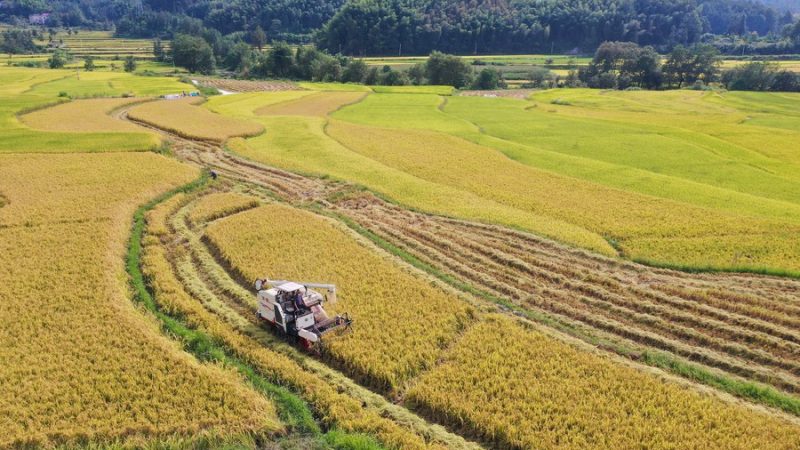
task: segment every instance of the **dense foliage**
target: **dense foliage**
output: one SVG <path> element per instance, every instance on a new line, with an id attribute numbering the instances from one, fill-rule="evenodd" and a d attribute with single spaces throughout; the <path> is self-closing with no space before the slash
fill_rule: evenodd
<path id="1" fill-rule="evenodd" d="M 577 74 L 578 80 L 588 87 L 606 89 L 627 89 L 632 87 L 646 89 L 679 88 L 690 86 L 699 89 L 705 89 L 708 83 L 720 81 L 728 90 L 782 91 L 787 92 L 800 90 L 800 75 L 788 70 L 783 70 L 775 63 L 755 61 L 721 72 L 721 61 L 719 52 L 714 46 L 706 44 L 697 44 L 691 47 L 677 46 L 664 58 L 651 47 L 642 47 L 630 42 L 605 42 L 598 48 L 592 61 L 588 66 L 580 69 Z"/>
<path id="2" fill-rule="evenodd" d="M 721 81 L 728 90 L 764 91 L 800 92 L 800 75 L 794 72 L 787 70 L 782 70 L 778 65 L 773 63 L 755 61 L 727 71 L 722 76 Z"/>
<path id="3" fill-rule="evenodd" d="M 0 52 L 12 54 L 24 54 L 35 53 L 39 48 L 33 43 L 34 35 L 29 30 L 9 29 L 0 33 Z"/>
<path id="4" fill-rule="evenodd" d="M 629 41 L 666 51 L 679 44 L 688 45 L 704 40 L 706 34 L 741 36 L 765 36 L 778 33 L 793 22 L 789 2 L 772 2 L 774 6 L 753 0 L 529 0 L 503 1 L 477 0 L 177 0 L 56 0 L 11 0 L 0 3 L 0 21 L 26 23 L 30 14 L 47 12 L 46 25 L 52 27 L 114 27 L 119 35 L 130 37 L 172 37 L 176 34 L 199 34 L 204 27 L 222 36 L 235 34 L 260 48 L 265 42 L 280 41 L 307 43 L 315 34 L 318 45 L 330 52 L 351 55 L 396 54 L 427 54 L 434 50 L 456 53 L 522 53 L 560 51 L 589 51 L 605 41 Z"/>
<path id="5" fill-rule="evenodd" d="M 681 87 L 698 81 L 705 84 L 716 81 L 720 63 L 719 52 L 711 45 L 696 45 L 690 48 L 679 45 L 674 48 L 662 65 L 662 57 L 651 47 L 642 47 L 630 42 L 605 42 L 598 48 L 592 61 L 586 68 L 581 68 L 578 74 L 579 79 L 589 87 L 606 89 L 635 87 L 650 89 Z"/>
<path id="6" fill-rule="evenodd" d="M 762 36 L 778 30 L 787 20 L 778 11 L 753 1 L 701 0 L 578 0 L 497 2 L 476 0 L 466 1 L 359 0 L 348 2 L 318 34 L 318 44 L 324 48 L 349 54 L 424 54 L 437 50 L 459 53 L 486 53 L 588 50 L 605 41 L 628 41 L 655 46 L 662 50 L 678 44 L 690 44 L 700 41 L 704 33 L 746 35 L 754 32 Z"/>

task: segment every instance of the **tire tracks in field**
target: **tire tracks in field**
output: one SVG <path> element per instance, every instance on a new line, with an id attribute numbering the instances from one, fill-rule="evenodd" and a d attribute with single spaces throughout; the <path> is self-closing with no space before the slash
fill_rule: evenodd
<path id="1" fill-rule="evenodd" d="M 399 404 L 395 404 L 384 397 L 358 384 L 334 368 L 297 350 L 282 338 L 263 328 L 254 314 L 256 304 L 254 296 L 219 263 L 213 252 L 202 240 L 202 231 L 194 229 L 187 219 L 188 212 L 194 206 L 192 201 L 180 208 L 169 220 L 170 226 L 175 233 L 173 245 L 182 247 L 184 251 L 172 252 L 169 257 L 175 273 L 195 299 L 199 300 L 208 311 L 220 317 L 231 327 L 274 351 L 286 355 L 304 369 L 319 377 L 320 381 L 333 385 L 337 390 L 357 399 L 367 407 L 374 409 L 383 417 L 387 417 L 420 435 L 430 438 L 435 442 L 444 443 L 453 448 L 476 450 L 482 447 L 446 430 L 443 426 L 430 423 Z M 270 197 L 262 192 L 250 190 L 249 194 L 257 196 L 263 201 L 270 201 Z"/>
<path id="2" fill-rule="evenodd" d="M 312 206 L 319 212 L 341 218 L 385 250 L 463 290 L 498 304 L 507 314 L 520 316 L 566 333 L 592 345 L 642 363 L 664 369 L 754 401 L 775 405 L 774 401 L 750 392 L 748 379 L 779 389 L 778 397 L 800 393 L 800 319 L 800 280 L 737 273 L 690 274 L 597 255 L 509 228 L 425 214 L 400 207 L 354 185 L 300 175 L 247 160 L 224 150 L 223 144 L 190 140 L 150 125 L 142 125 L 171 140 L 173 153 L 180 159 L 215 172 L 239 183 L 268 192 L 270 197 L 304 209 Z M 117 117 L 127 119 L 126 110 L 120 110 Z M 729 388 L 730 380 L 740 387 Z M 695 369 L 705 373 L 698 378 Z"/>

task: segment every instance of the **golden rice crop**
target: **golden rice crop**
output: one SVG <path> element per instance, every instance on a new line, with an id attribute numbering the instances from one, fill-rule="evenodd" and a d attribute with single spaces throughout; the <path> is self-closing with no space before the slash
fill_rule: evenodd
<path id="1" fill-rule="evenodd" d="M 434 448 L 416 435 L 371 410 L 364 408 L 361 402 L 337 391 L 324 380 L 304 369 L 288 357 L 276 352 L 235 330 L 217 316 L 206 310 L 200 302 L 190 297 L 181 282 L 177 280 L 167 257 L 166 250 L 159 240 L 148 238 L 143 259 L 144 271 L 152 288 L 159 306 L 166 311 L 178 314 L 194 327 L 202 329 L 234 351 L 238 357 L 254 367 L 260 372 L 282 384 L 286 384 L 296 390 L 322 414 L 325 422 L 348 431 L 367 433 L 375 435 L 384 443 L 393 448 L 411 449 Z M 165 202 L 154 210 L 158 216 L 169 215 L 174 206 Z"/>
<path id="2" fill-rule="evenodd" d="M 255 207 L 259 204 L 258 200 L 254 197 L 243 194 L 232 192 L 222 192 L 209 194 L 199 199 L 189 215 L 189 219 L 194 224 L 206 222 L 238 212 Z"/>
<path id="3" fill-rule="evenodd" d="M 253 119 L 257 117 L 254 111 L 268 106 L 291 101 L 307 96 L 314 95 L 311 91 L 294 90 L 294 91 L 260 92 L 251 92 L 234 95 L 218 96 L 211 97 L 203 106 L 214 112 L 225 116 L 238 118 Z"/>
<path id="4" fill-rule="evenodd" d="M 456 345 L 448 351 L 442 364 L 419 378 L 408 392 L 407 400 L 453 426 L 464 429 L 502 448 L 674 448 L 677 442 L 681 448 L 797 448 L 800 443 L 800 427 L 786 420 L 727 403 L 709 395 L 697 393 L 590 353 L 583 352 L 535 331 L 527 329 L 502 316 L 490 316 L 466 332 Z"/>
<path id="5" fill-rule="evenodd" d="M 297 100 L 272 105 L 268 105 L 255 110 L 255 113 L 259 115 L 293 115 L 323 117 L 346 105 L 354 103 L 365 97 L 368 94 L 363 92 L 332 91 L 328 92 L 321 92 L 303 97 Z"/>
<path id="6" fill-rule="evenodd" d="M 35 129 L 47 131 L 80 132 L 105 132 L 109 131 L 128 132 L 148 132 L 147 130 L 128 122 L 111 117 L 110 113 L 117 109 L 143 100 L 132 98 L 101 98 L 91 99 L 75 100 L 39 110 L 20 116 L 20 120 L 28 126 Z M 158 143 L 157 138 L 153 135 L 154 145 Z"/>
<path id="7" fill-rule="evenodd" d="M 740 267 L 754 267 L 745 263 L 753 262 L 762 266 L 800 271 L 800 253 L 793 251 L 800 225 L 775 220 L 754 218 L 616 189 L 555 174 L 516 162 L 499 152 L 446 134 L 416 130 L 396 130 L 332 121 L 327 128 L 328 133 L 351 150 L 390 167 L 426 180 L 472 193 L 482 198 L 499 202 L 512 208 L 577 224 L 589 231 L 612 238 L 625 249 L 629 239 L 638 257 L 648 257 L 647 246 L 635 247 L 637 239 L 647 239 L 658 244 L 660 239 L 685 238 L 672 245 L 663 245 L 658 253 L 673 261 L 682 261 L 685 254 L 707 250 L 720 256 L 706 263 L 730 267 L 728 260 L 735 258 L 735 253 L 748 251 L 736 245 L 717 245 L 717 239 L 727 236 L 759 237 L 762 244 L 759 260 L 743 261 Z"/>
<path id="8" fill-rule="evenodd" d="M 175 212 L 187 199 L 187 195 L 183 193 L 179 193 L 174 195 L 155 208 L 147 212 L 146 217 L 145 215 L 148 232 L 153 235 L 160 236 L 168 234 L 170 230 L 167 220 L 169 215 Z"/>
<path id="9" fill-rule="evenodd" d="M 222 141 L 235 136 L 253 136 L 262 133 L 265 129 L 260 125 L 253 122 L 226 117 L 213 113 L 207 109 L 197 105 L 199 99 L 190 97 L 176 100 L 162 100 L 146 103 L 133 108 L 129 112 L 129 118 L 171 131 L 184 137 L 216 141 Z"/>
<path id="10" fill-rule="evenodd" d="M 603 237 L 586 229 L 555 218 L 519 210 L 489 199 L 433 181 L 425 180 L 366 157 L 342 145 L 325 133 L 326 119 L 292 116 L 261 117 L 269 132 L 250 140 L 234 139 L 229 142 L 230 149 L 248 158 L 293 171 L 331 175 L 339 179 L 354 181 L 402 204 L 432 213 L 503 224 L 528 230 L 609 255 L 615 254 L 614 250 Z"/>
<path id="11" fill-rule="evenodd" d="M 157 325 L 145 317 L 128 299 L 122 260 L 132 212 L 138 204 L 196 176 L 196 171 L 156 154 L 0 155 L 0 190 L 9 202 L 0 209 L 0 322 L 0 342 L 4 363 L 0 365 L 0 447 L 70 443 L 212 432 L 233 433 L 279 429 L 272 405 L 244 386 L 239 376 L 214 366 L 200 364 L 181 350 L 180 345 L 163 337 Z"/>
<path id="12" fill-rule="evenodd" d="M 727 234 L 720 236 L 715 235 L 692 237 L 679 237 L 667 239 L 632 239 L 621 243 L 620 247 L 627 257 L 652 264 L 679 267 L 703 268 L 716 270 L 763 269 L 778 272 L 784 271 L 788 273 L 800 274 L 800 240 L 796 231 L 776 228 L 773 233 L 753 234 Z"/>
<path id="13" fill-rule="evenodd" d="M 340 302 L 335 309 L 349 312 L 357 324 L 350 332 L 330 340 L 328 349 L 337 362 L 364 381 L 383 389 L 396 389 L 405 381 L 433 365 L 446 345 L 472 316 L 470 308 L 429 283 L 400 269 L 390 261 L 377 255 L 328 220 L 310 213 L 280 205 L 268 205 L 215 222 L 207 228 L 207 236 L 226 261 L 247 279 L 264 278 L 336 283 Z M 424 311 L 425 320 L 420 320 L 420 311 Z"/>

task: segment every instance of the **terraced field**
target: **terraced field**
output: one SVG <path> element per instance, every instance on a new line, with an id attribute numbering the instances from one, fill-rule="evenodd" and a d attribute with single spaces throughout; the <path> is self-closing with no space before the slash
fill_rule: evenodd
<path id="1" fill-rule="evenodd" d="M 127 56 L 133 56 L 139 59 L 153 59 L 153 41 L 149 39 L 124 39 L 114 37 L 112 31 L 96 31 L 80 30 L 75 33 L 69 33 L 65 31 L 58 31 L 53 37 L 53 41 L 76 57 L 92 56 L 103 59 L 121 59 Z M 169 51 L 170 41 L 161 41 L 165 51 Z M 39 41 L 37 44 L 47 46 L 49 43 L 49 35 L 47 40 Z"/>
<path id="2" fill-rule="evenodd" d="M 333 279 L 343 292 L 337 310 L 349 310 L 359 325 L 355 331 L 332 341 L 325 360 L 365 383 L 379 387 L 393 397 L 406 398 L 403 386 L 412 386 L 408 392 L 408 403 L 434 420 L 455 426 L 465 433 L 502 448 L 527 448 L 531 443 L 546 440 L 552 445 L 629 445 L 634 441 L 655 443 L 666 437 L 634 429 L 653 430 L 648 417 L 623 424 L 598 420 L 590 414 L 583 420 L 561 400 L 562 412 L 541 406 L 543 401 L 533 389 L 510 389 L 530 396 L 520 400 L 532 410 L 518 413 L 529 420 L 543 413 L 556 424 L 567 420 L 597 427 L 597 432 L 570 436 L 534 421 L 528 428 L 515 421 L 500 420 L 509 410 L 503 407 L 475 410 L 469 408 L 484 402 L 476 397 L 493 385 L 539 380 L 545 392 L 568 392 L 574 389 L 609 393 L 610 397 L 595 398 L 608 411 L 609 401 L 631 401 L 641 389 L 642 401 L 663 415 L 658 419 L 666 436 L 679 429 L 686 440 L 708 442 L 705 427 L 727 426 L 741 420 L 759 424 L 766 417 L 737 416 L 744 410 L 724 406 L 709 398 L 696 397 L 652 377 L 566 345 L 505 317 L 494 316 L 475 311 L 459 321 L 467 327 L 463 336 L 437 341 L 449 349 L 445 353 L 467 351 L 471 355 L 461 362 L 479 371 L 475 376 L 458 368 L 450 370 L 447 355 L 442 366 L 417 361 L 406 367 L 420 367 L 423 375 L 407 374 L 412 381 L 399 384 L 373 384 L 386 377 L 367 368 L 391 369 L 396 364 L 375 364 L 376 358 L 399 353 L 391 347 L 406 345 L 405 356 L 411 348 L 424 349 L 426 345 L 418 340 L 429 333 L 441 331 L 440 326 L 425 333 L 404 333 L 403 328 L 412 323 L 402 315 L 421 308 L 444 316 L 431 319 L 438 324 L 461 313 L 437 305 L 436 294 L 412 279 L 425 276 L 412 271 L 412 278 L 388 283 L 393 289 L 383 289 L 391 266 L 372 255 L 376 250 L 366 241 L 361 241 L 336 222 L 308 212 L 273 203 L 273 192 L 260 190 L 270 185 L 266 180 L 285 176 L 283 199 L 299 201 L 290 192 L 309 192 L 315 182 L 266 170 L 234 159 L 217 167 L 232 178 L 238 165 L 249 182 L 243 184 L 250 194 L 268 205 L 211 222 L 207 227 L 200 223 L 188 226 L 185 218 L 192 215 L 193 203 L 185 200 L 171 222 L 177 237 L 163 236 L 163 242 L 188 242 L 191 255 L 186 263 L 177 262 L 174 271 L 189 273 L 197 269 L 194 280 L 204 280 L 209 292 L 216 292 L 219 300 L 210 300 L 205 308 L 246 329 L 252 325 L 236 317 L 249 317 L 255 301 L 247 289 L 249 278 L 269 273 L 289 274 L 297 279 Z M 714 435 L 709 442 L 735 447 L 742 443 L 766 440 L 793 446 L 793 431 L 776 429 L 763 436 L 745 436 L 733 430 L 747 428 L 742 425 Z M 502 345 L 508 355 L 484 347 L 491 338 L 500 343 L 541 341 L 541 348 L 553 354 L 552 374 L 531 377 L 548 357 L 538 353 L 522 357 L 519 350 Z M 586 373 L 607 373 L 609 378 L 600 381 L 595 377 L 568 379 L 563 369 L 587 363 Z M 446 288 L 438 287 L 452 296 L 451 302 L 483 310 L 491 305 L 462 297 Z M 370 316 L 388 314 L 394 316 L 390 341 L 377 339 L 388 323 Z M 485 380 L 490 374 L 506 381 L 472 389 L 464 379 Z M 452 379 L 466 395 L 454 397 L 446 379 Z M 490 363 L 474 364 L 479 355 L 497 355 Z M 338 213 L 351 214 L 351 208 L 343 202 L 332 209 Z M 512 376 L 495 372 L 502 366 L 521 371 Z M 408 287 L 413 293 L 398 298 L 397 286 Z M 588 380 L 594 380 L 604 388 L 578 386 Z M 699 425 L 696 438 L 683 421 Z M 332 197 L 342 197 L 342 185 L 334 185 Z M 701 412 L 710 410 L 724 414 L 713 419 Z M 531 370 L 510 361 L 531 361 Z M 290 247 L 292 258 L 281 258 L 280 253 Z M 556 387 L 561 381 L 570 385 L 570 389 Z M 378 210 L 380 201 L 373 198 L 373 209 Z M 665 403 L 651 404 L 654 398 L 661 398 Z M 768 421 L 754 428 L 766 430 Z M 638 411 L 642 406 L 620 406 Z M 651 397 L 651 393 L 663 389 L 663 394 Z M 565 356 L 577 358 L 574 362 L 564 361 Z M 609 434 L 606 424 L 613 426 L 614 434 Z M 519 335 L 506 336 L 502 329 Z M 615 388 L 628 395 L 613 394 Z M 369 339 L 369 348 L 359 344 Z M 622 381 L 630 385 L 611 386 Z M 350 198 L 349 203 L 366 200 Z M 587 411 L 598 410 L 587 404 Z M 484 344 L 475 346 L 474 338 Z M 227 308 L 213 302 L 222 301 Z"/>
<path id="3" fill-rule="evenodd" d="M 519 232 L 498 227 L 429 216 L 386 205 L 369 195 L 356 192 L 343 196 L 338 205 L 351 219 L 403 253 L 438 271 L 446 278 L 462 281 L 495 298 L 509 299 L 523 310 L 542 313 L 581 336 L 587 330 L 593 338 L 610 339 L 617 351 L 634 357 L 657 360 L 657 354 L 648 353 L 656 349 L 707 367 L 714 373 L 718 370 L 768 384 L 789 392 L 795 392 L 797 387 L 796 354 L 796 323 L 792 322 L 793 303 L 797 302 L 797 283 L 790 280 L 743 275 L 688 275 L 678 272 L 654 269 L 592 255 Z M 309 202 L 307 193 L 323 191 L 319 186 L 290 188 L 290 182 L 271 181 L 286 194 Z M 259 157 L 248 145 L 249 157 Z M 222 108 L 219 102 L 211 106 Z"/>
<path id="4" fill-rule="evenodd" d="M 0 446 L 93 444 L 263 447 L 268 445 L 331 448 L 667 448 L 679 441 L 689 448 L 797 448 L 800 444 L 800 322 L 800 280 L 749 273 L 691 273 L 632 262 L 633 258 L 698 268 L 713 266 L 792 273 L 800 250 L 791 238 L 800 226 L 793 196 L 796 154 L 785 140 L 793 136 L 794 97 L 705 96 L 689 92 L 659 96 L 574 91 L 540 92 L 531 99 L 462 98 L 436 90 L 368 92 L 345 85 L 311 84 L 300 90 L 219 96 L 201 104 L 188 101 L 77 100 L 30 112 L 57 99 L 56 90 L 128 92 L 144 97 L 175 89 L 174 81 L 151 77 L 69 79 L 43 71 L 17 72 L 0 91 L 11 102 L 3 129 L 37 143 L 42 151 L 81 154 L 39 155 L 12 150 L 0 160 L 0 232 L 13 233 L 1 243 L 0 271 L 7 280 L 0 315 L 21 318 L 0 335 L 10 356 L 27 363 L 6 365 L 0 376 L 14 387 L 0 403 L 0 428 L 12 431 Z M 262 276 L 337 283 L 340 301 L 330 310 L 351 313 L 355 327 L 327 340 L 321 355 L 306 354 L 257 322 L 251 279 Z M 108 135 L 108 147 L 137 137 L 169 149 L 168 156 L 139 152 L 94 154 L 92 126 Z M 599 137 L 606 126 L 618 133 L 624 150 L 617 153 Z M 52 322 L 30 307 L 32 298 L 65 317 Z M 132 307 L 121 268 L 125 259 L 138 307 Z M 159 196 L 211 169 L 218 175 Z M 675 119 L 667 126 L 654 118 L 669 107 Z M 81 377 L 101 363 L 109 376 Z M 122 244 L 133 215 L 133 230 L 127 254 Z M 667 152 L 671 144 L 687 163 L 678 165 Z M 41 388 L 45 373 L 57 381 L 52 390 Z M 37 290 L 40 274 L 58 282 Z M 86 130 L 70 117 L 85 110 Z M 32 417 L 14 404 L 37 404 Z M 596 151 L 588 151 L 592 133 L 598 134 Z M 67 399 L 76 400 L 74 408 L 57 409 Z M 741 261 L 730 261 L 731 251 L 742 252 Z M 516 120 L 516 132 L 501 119 Z"/>

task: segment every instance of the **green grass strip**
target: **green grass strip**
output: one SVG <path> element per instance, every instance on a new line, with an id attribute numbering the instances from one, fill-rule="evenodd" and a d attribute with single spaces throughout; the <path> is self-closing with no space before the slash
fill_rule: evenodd
<path id="1" fill-rule="evenodd" d="M 649 365 L 660 368 L 694 381 L 713 387 L 741 398 L 752 400 L 784 411 L 792 414 L 800 416 L 800 400 L 796 397 L 783 393 L 772 387 L 757 383 L 737 380 L 713 373 L 699 366 L 687 363 L 670 355 L 649 351 L 645 351 L 642 355 L 642 361 Z"/>
<path id="2" fill-rule="evenodd" d="M 141 270 L 142 241 L 145 228 L 145 214 L 160 203 L 179 193 L 192 193 L 206 186 L 209 178 L 205 173 L 199 179 L 160 196 L 141 206 L 136 210 L 126 258 L 126 267 L 133 290 L 134 300 L 138 301 L 160 321 L 163 329 L 180 340 L 186 350 L 202 361 L 210 361 L 236 368 L 254 388 L 276 402 L 280 419 L 293 431 L 318 437 L 317 442 L 329 448 L 359 450 L 379 450 L 384 448 L 373 437 L 358 433 L 347 433 L 334 428 L 323 435 L 308 404 L 296 394 L 285 388 L 272 383 L 253 368 L 240 360 L 231 351 L 208 335 L 198 330 L 190 328 L 178 319 L 160 311 L 156 302 L 148 288 Z"/>
<path id="3" fill-rule="evenodd" d="M 770 386 L 753 382 L 743 381 L 711 372 L 707 369 L 668 354 L 649 351 L 641 352 L 607 339 L 601 339 L 551 317 L 546 314 L 525 309 L 506 300 L 476 288 L 455 278 L 428 264 L 343 215 L 322 212 L 341 221 L 356 232 L 365 237 L 379 247 L 400 258 L 415 267 L 441 280 L 458 289 L 495 303 L 505 309 L 539 323 L 555 329 L 594 345 L 602 347 L 624 356 L 702 384 L 707 385 L 741 398 L 776 408 L 800 417 L 800 398 L 782 392 Z"/>

